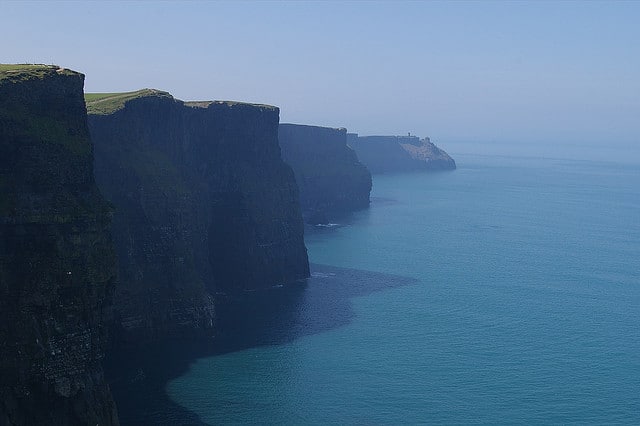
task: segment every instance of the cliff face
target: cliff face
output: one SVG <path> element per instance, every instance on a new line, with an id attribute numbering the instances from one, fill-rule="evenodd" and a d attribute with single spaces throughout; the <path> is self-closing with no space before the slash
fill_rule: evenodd
<path id="1" fill-rule="evenodd" d="M 21 425 L 118 424 L 109 388 L 104 381 L 101 365 L 106 338 L 103 323 L 114 280 L 115 258 L 109 234 L 111 210 L 99 193 L 93 179 L 92 155 L 83 96 L 84 75 L 55 67 L 0 65 L 0 424 Z"/>
<path id="2" fill-rule="evenodd" d="M 368 207 L 372 184 L 371 175 L 365 166 L 359 162 L 355 152 L 347 146 L 346 129 L 339 129 L 289 124 L 280 124 L 278 135 L 283 159 L 293 168 L 300 191 L 300 202 L 307 221 L 311 223 L 325 223 L 335 216 L 347 212 Z"/>
<path id="3" fill-rule="evenodd" d="M 297 189 L 291 169 L 281 161 L 277 137 L 279 110 L 274 107 L 225 102 L 186 103 L 174 99 L 167 93 L 149 90 L 128 94 L 124 97 L 96 99 L 89 103 L 89 125 L 95 144 L 95 170 L 99 187 L 116 208 L 113 224 L 113 233 L 119 260 L 119 280 L 114 303 L 123 338 L 149 339 L 202 331 L 214 326 L 214 298 L 216 292 L 232 295 L 294 282 L 307 277 L 309 272 Z M 111 102 L 114 108 L 105 108 Z"/>
<path id="4" fill-rule="evenodd" d="M 372 173 L 381 173 L 420 170 L 450 170 L 456 168 L 455 161 L 445 152 L 430 142 L 429 138 L 420 139 L 414 136 L 376 136 L 360 137 L 356 134 L 348 134 L 348 144 L 354 149 L 362 163 L 366 165 Z"/>

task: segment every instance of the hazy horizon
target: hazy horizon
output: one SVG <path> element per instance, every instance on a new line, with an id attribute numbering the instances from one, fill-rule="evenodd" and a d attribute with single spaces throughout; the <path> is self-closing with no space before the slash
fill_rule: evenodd
<path id="1" fill-rule="evenodd" d="M 430 2 L 426 3 L 352 2 L 245 2 L 233 3 L 0 3 L 0 33 L 7 42 L 0 62 L 55 63 L 84 73 L 86 92 L 127 91 L 150 87 L 168 91 L 183 100 L 223 99 L 272 104 L 281 108 L 281 121 L 342 128 L 361 134 L 414 134 L 428 137 L 446 148 L 459 142 L 505 144 L 509 151 L 530 149 L 533 143 L 563 146 L 560 152 L 577 152 L 588 146 L 625 147 L 636 160 L 640 135 L 640 26 L 640 3 L 624 2 Z"/>

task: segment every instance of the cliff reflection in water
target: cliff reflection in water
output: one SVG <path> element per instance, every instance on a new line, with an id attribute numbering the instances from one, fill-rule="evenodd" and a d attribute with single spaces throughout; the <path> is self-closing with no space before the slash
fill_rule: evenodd
<path id="1" fill-rule="evenodd" d="M 170 400 L 164 391 L 167 382 L 184 374 L 193 360 L 260 346 L 286 344 L 304 336 L 321 333 L 349 324 L 354 316 L 351 299 L 387 289 L 413 284 L 416 280 L 406 277 L 316 264 L 311 266 L 312 276 L 305 285 L 285 287 L 271 291 L 249 293 L 242 299 L 219 308 L 217 315 L 218 332 L 215 340 L 206 342 L 186 342 L 178 341 L 162 345 L 153 345 L 135 350 L 125 348 L 109 355 L 106 365 L 107 374 L 119 411 L 121 424 L 203 424 L 197 416 Z"/>

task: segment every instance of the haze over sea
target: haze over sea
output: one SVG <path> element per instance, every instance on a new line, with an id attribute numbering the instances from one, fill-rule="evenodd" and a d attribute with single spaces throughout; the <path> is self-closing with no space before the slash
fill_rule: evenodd
<path id="1" fill-rule="evenodd" d="M 230 338 L 220 338 L 225 348 L 193 360 L 164 386 L 174 410 L 153 403 L 138 411 L 121 403 L 128 387 L 114 386 L 123 421 L 174 423 L 188 414 L 207 424 L 274 423 L 302 424 L 510 423 L 640 424 L 640 215 L 640 164 L 631 162 L 495 156 L 455 153 L 459 168 L 453 172 L 374 176 L 373 205 L 336 227 L 308 230 L 306 235 L 313 275 L 305 289 L 283 289 L 278 295 L 254 299 L 224 319 Z"/>
<path id="2" fill-rule="evenodd" d="M 375 176 L 371 207 L 327 228 L 307 229 L 306 235 L 313 275 L 305 287 L 284 288 L 221 308 L 216 342 L 145 347 L 107 360 L 106 367 L 123 425 L 242 424 L 465 424 L 469 423 L 640 424 L 640 54 L 640 2 L 623 1 L 289 2 L 20 2 L 0 2 L 0 36 L 4 39 L 2 63 L 51 63 L 86 73 L 86 92 L 120 92 L 149 87 L 168 91 L 185 100 L 229 99 L 278 105 L 284 122 L 347 128 L 360 134 L 427 134 L 458 161 L 456 172 Z"/>

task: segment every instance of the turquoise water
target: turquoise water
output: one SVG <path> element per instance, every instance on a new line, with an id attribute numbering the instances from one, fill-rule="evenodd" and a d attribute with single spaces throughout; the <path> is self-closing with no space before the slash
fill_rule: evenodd
<path id="1" fill-rule="evenodd" d="M 375 176 L 372 206 L 339 226 L 306 233 L 313 274 L 307 288 L 287 298 L 288 302 L 260 317 L 261 335 L 221 353 L 196 359 L 164 387 L 171 400 L 207 424 L 277 423 L 298 424 L 515 423 L 640 424 L 640 165 L 584 161 L 490 157 L 458 155 L 459 169 L 451 173 Z M 251 307 L 242 312 L 251 318 Z"/>

